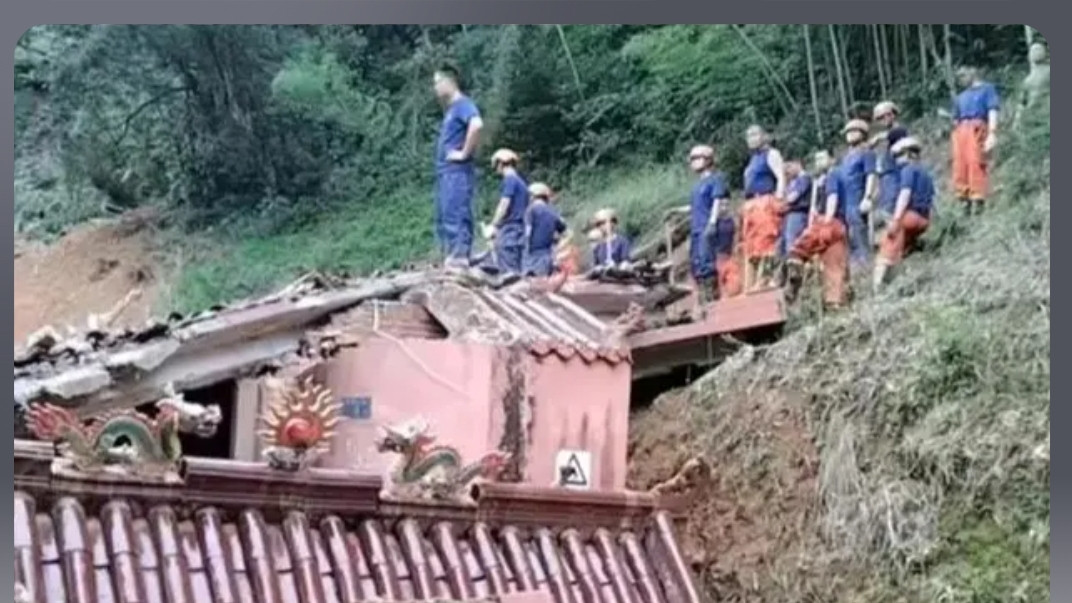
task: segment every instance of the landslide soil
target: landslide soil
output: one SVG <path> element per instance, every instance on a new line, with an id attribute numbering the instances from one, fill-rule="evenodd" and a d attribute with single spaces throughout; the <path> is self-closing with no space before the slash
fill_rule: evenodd
<path id="1" fill-rule="evenodd" d="M 67 325 L 84 328 L 88 315 L 108 312 L 134 289 L 141 289 L 141 294 L 120 313 L 113 324 L 115 328 L 138 325 L 149 319 L 161 290 L 161 283 L 152 234 L 151 218 L 146 215 L 132 214 L 111 222 L 88 223 L 73 230 L 52 244 L 17 239 L 15 245 L 14 274 L 14 343 L 17 348 L 36 330 L 50 324 L 62 332 Z"/>

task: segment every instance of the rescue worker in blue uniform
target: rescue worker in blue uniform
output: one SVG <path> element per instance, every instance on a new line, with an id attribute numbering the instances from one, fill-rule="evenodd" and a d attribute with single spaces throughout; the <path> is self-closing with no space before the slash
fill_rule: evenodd
<path id="1" fill-rule="evenodd" d="M 989 189 L 989 173 L 990 153 L 995 148 L 1001 99 L 996 87 L 991 83 L 984 81 L 976 68 L 965 66 L 957 70 L 958 83 L 964 88 L 957 96 L 953 108 L 954 129 L 951 136 L 952 150 L 952 184 L 954 193 L 963 206 L 966 216 L 983 212 Z"/>
<path id="2" fill-rule="evenodd" d="M 434 88 L 437 98 L 446 106 L 435 150 L 436 181 L 435 190 L 435 216 L 437 237 L 446 260 L 445 267 L 453 269 L 468 268 L 472 249 L 473 229 L 473 202 L 476 185 L 476 172 L 473 159 L 483 124 L 479 110 L 474 102 L 460 90 L 458 73 L 453 67 L 442 67 L 434 73 Z"/>
<path id="3" fill-rule="evenodd" d="M 545 183 L 533 183 L 529 188 L 530 204 L 526 216 L 526 238 L 527 244 L 524 262 L 524 275 L 528 277 L 548 277 L 555 271 L 556 246 L 562 241 L 569 241 L 571 236 L 567 225 L 557 209 L 552 204 L 552 191 Z"/>
<path id="4" fill-rule="evenodd" d="M 899 168 L 892 153 L 893 146 L 900 140 L 908 136 L 908 129 L 897 121 L 900 111 L 897 105 L 891 101 L 882 101 L 876 105 L 873 111 L 873 120 L 884 129 L 871 139 L 871 146 L 876 149 L 876 166 L 877 186 L 874 188 L 872 218 L 876 230 L 884 228 L 893 214 L 899 190 Z"/>
<path id="5" fill-rule="evenodd" d="M 843 197 L 839 201 L 844 205 L 851 264 L 859 268 L 867 265 L 870 254 L 871 239 L 867 215 L 870 211 L 870 199 L 876 181 L 875 170 L 875 154 L 869 147 L 868 139 L 869 125 L 865 120 L 853 119 L 846 124 L 842 131 L 849 148 L 837 167 Z"/>
<path id="6" fill-rule="evenodd" d="M 804 170 L 800 161 L 790 160 L 785 163 L 786 176 L 789 182 L 786 194 L 786 212 L 783 218 L 782 232 L 779 248 L 779 256 L 784 259 L 795 241 L 807 226 L 812 204 L 812 194 L 813 182 L 812 177 Z"/>
<path id="7" fill-rule="evenodd" d="M 715 153 L 713 147 L 706 145 L 697 145 L 691 149 L 688 158 L 690 169 L 697 175 L 698 179 L 691 192 L 689 205 L 674 211 L 687 211 L 690 217 L 689 246 L 690 270 L 697 292 L 697 310 L 701 310 L 716 297 L 716 266 L 712 242 L 718 237 L 718 221 L 724 212 L 729 200 L 729 191 L 724 174 L 715 171 Z"/>
<path id="8" fill-rule="evenodd" d="M 773 285 L 776 278 L 775 270 L 781 239 L 782 224 L 785 208 L 784 199 L 787 181 L 781 153 L 772 146 L 770 135 L 762 126 L 752 125 L 746 131 L 746 140 L 750 153 L 749 161 L 744 170 L 744 190 L 746 201 L 741 211 L 741 235 L 745 257 L 745 288 L 750 291 L 758 287 Z"/>
<path id="9" fill-rule="evenodd" d="M 920 162 L 921 144 L 915 137 L 908 136 L 901 139 L 893 146 L 892 151 L 898 163 L 900 180 L 896 202 L 889 226 L 881 241 L 873 275 L 873 287 L 877 293 L 885 283 L 887 272 L 900 263 L 916 242 L 928 229 L 935 195 L 933 178 L 925 166 Z"/>
<path id="10" fill-rule="evenodd" d="M 594 214 L 591 224 L 598 234 L 592 246 L 592 263 L 594 269 L 619 268 L 627 268 L 630 262 L 631 248 L 630 241 L 618 231 L 618 218 L 616 212 L 609 208 L 604 208 Z"/>
<path id="11" fill-rule="evenodd" d="M 520 159 L 514 151 L 504 148 L 496 151 L 491 158 L 492 167 L 502 178 L 498 203 L 486 233 L 492 241 L 495 252 L 496 268 L 506 276 L 522 275 L 525 239 L 525 217 L 529 204 L 528 185 L 516 169 Z"/>

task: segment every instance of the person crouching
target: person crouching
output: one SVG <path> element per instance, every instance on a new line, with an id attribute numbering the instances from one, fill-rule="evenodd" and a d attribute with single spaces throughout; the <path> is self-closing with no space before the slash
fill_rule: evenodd
<path id="1" fill-rule="evenodd" d="M 825 196 L 823 211 L 818 214 L 790 248 L 788 261 L 789 281 L 792 290 L 788 292 L 790 298 L 795 298 L 801 280 L 800 275 L 806 262 L 817 257 L 822 265 L 823 297 L 824 306 L 831 310 L 843 307 L 848 303 L 849 251 L 847 222 L 846 183 L 840 167 L 834 169 L 827 175 L 823 189 Z"/>
<path id="2" fill-rule="evenodd" d="M 560 241 L 569 241 L 570 234 L 566 223 L 557 209 L 552 205 L 553 193 L 545 183 L 534 183 L 529 187 L 530 205 L 526 215 L 526 236 L 527 246 L 524 261 L 524 275 L 528 277 L 548 277 L 554 272 L 556 247 Z"/>
<path id="3" fill-rule="evenodd" d="M 877 291 L 884 285 L 889 269 L 899 264 L 918 238 L 927 230 L 935 194 L 935 189 L 932 176 L 920 162 L 921 144 L 916 138 L 909 136 L 897 141 L 891 150 L 900 169 L 899 190 L 895 207 L 888 227 L 880 243 L 879 253 L 874 267 L 873 288 Z"/>
<path id="4" fill-rule="evenodd" d="M 591 225 L 597 232 L 597 238 L 592 247 L 592 264 L 594 269 L 621 268 L 627 268 L 630 262 L 631 248 L 629 240 L 623 235 L 618 232 L 619 221 L 616 212 L 609 208 L 604 208 L 594 214 Z"/>

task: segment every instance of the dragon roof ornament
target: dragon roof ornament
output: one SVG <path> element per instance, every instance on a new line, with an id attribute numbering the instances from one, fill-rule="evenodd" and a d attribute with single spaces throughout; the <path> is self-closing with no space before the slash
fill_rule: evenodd
<path id="1" fill-rule="evenodd" d="M 179 434 L 187 433 L 206 438 L 214 436 L 223 417 L 219 405 L 203 405 L 187 401 L 169 385 L 167 396 L 156 403 L 157 412 L 154 418 L 135 410 L 113 411 L 94 417 L 85 423 L 73 410 L 46 403 L 31 404 L 26 413 L 27 427 L 36 438 L 54 443 L 57 455 L 52 464 L 53 474 L 71 479 L 183 483 L 184 465 Z"/>
<path id="2" fill-rule="evenodd" d="M 382 426 L 376 444 L 378 452 L 397 454 L 398 458 L 392 466 L 383 495 L 387 499 L 416 499 L 451 500 L 465 504 L 475 504 L 472 498 L 472 486 L 482 481 L 498 481 L 510 454 L 502 451 L 491 451 L 472 463 L 463 464 L 461 453 L 454 447 L 435 444 L 436 439 L 427 421 L 420 417 L 399 424 Z"/>
<path id="3" fill-rule="evenodd" d="M 265 446 L 264 455 L 270 466 L 279 470 L 296 471 L 308 466 L 315 458 L 329 449 L 334 430 L 340 419 L 341 404 L 337 402 L 328 388 L 315 383 L 310 376 L 299 382 L 291 382 L 284 386 L 275 388 L 277 395 L 264 411 L 261 418 L 262 427 L 257 432 Z"/>

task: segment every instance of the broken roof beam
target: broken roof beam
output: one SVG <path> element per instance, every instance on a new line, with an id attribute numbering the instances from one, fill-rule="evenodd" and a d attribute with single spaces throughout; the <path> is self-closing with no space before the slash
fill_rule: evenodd
<path id="1" fill-rule="evenodd" d="M 585 279 L 571 279 L 558 294 L 568 299 L 591 314 L 602 317 L 616 317 L 629 309 L 633 303 L 640 305 L 644 310 L 649 312 L 668 305 L 686 297 L 691 294 L 691 288 L 679 285 L 661 284 L 651 287 L 618 284 L 602 283 Z"/>
<path id="2" fill-rule="evenodd" d="M 369 299 L 396 297 L 409 288 L 428 279 L 424 274 L 407 274 L 396 277 L 372 280 L 355 287 L 331 291 L 294 300 L 279 299 L 249 308 L 226 311 L 180 328 L 166 338 L 111 353 L 94 363 L 65 370 L 40 378 L 26 377 L 14 380 L 14 400 L 22 404 L 42 400 L 62 405 L 79 407 L 80 413 L 93 414 L 107 409 L 132 407 L 161 398 L 170 382 L 179 391 L 201 387 L 254 372 L 267 364 L 276 363 L 298 351 L 307 327 L 326 316 Z"/>

